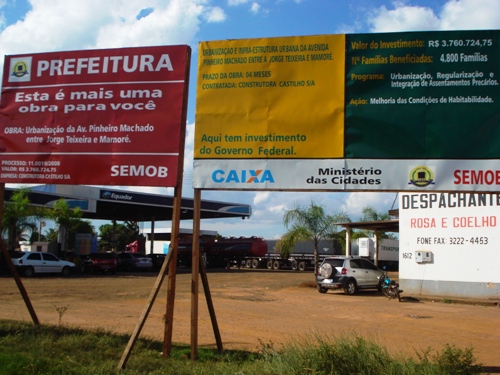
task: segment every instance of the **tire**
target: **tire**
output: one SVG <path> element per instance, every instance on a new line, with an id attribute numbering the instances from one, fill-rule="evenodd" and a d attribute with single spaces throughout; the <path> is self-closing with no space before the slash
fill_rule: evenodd
<path id="1" fill-rule="evenodd" d="M 63 267 L 62 272 L 61 271 L 62 276 L 66 277 L 69 276 L 71 271 L 69 267 Z"/>
<path id="2" fill-rule="evenodd" d="M 305 271 L 306 267 L 306 263 L 304 262 L 299 262 L 298 266 L 298 270 L 302 272 Z"/>
<path id="3" fill-rule="evenodd" d="M 296 260 L 295 260 L 291 262 L 291 269 L 295 271 L 298 270 L 298 264 Z"/>
<path id="4" fill-rule="evenodd" d="M 327 293 L 328 289 L 323 287 L 319 284 L 317 284 L 317 289 L 319 293 Z"/>
<path id="5" fill-rule="evenodd" d="M 267 269 L 272 269 L 273 267 L 273 262 L 272 260 L 268 260 L 266 265 L 267 267 Z"/>
<path id="6" fill-rule="evenodd" d="M 259 263 L 258 259 L 253 259 L 252 262 L 252 268 L 256 269 L 257 267 L 258 269 Z"/>
<path id="7" fill-rule="evenodd" d="M 394 298 L 397 294 L 398 294 L 396 289 L 394 289 L 391 287 L 386 287 L 388 288 L 383 288 L 383 292 L 386 297 L 390 299 Z"/>
<path id="8" fill-rule="evenodd" d="M 328 279 L 332 276 L 333 272 L 333 267 L 328 263 L 324 263 L 320 268 L 319 273 L 324 279 Z"/>
<path id="9" fill-rule="evenodd" d="M 279 261 L 277 260 L 276 259 L 273 263 L 273 269 L 275 270 L 279 270 L 281 266 Z"/>
<path id="10" fill-rule="evenodd" d="M 31 267 L 26 267 L 23 272 L 23 275 L 26 277 L 32 277 L 34 274 L 35 273 L 33 268 Z"/>
<path id="11" fill-rule="evenodd" d="M 357 290 L 357 285 L 355 281 L 356 280 L 350 279 L 346 284 L 344 288 L 344 293 L 348 295 L 352 295 L 356 294 Z"/>
<path id="12" fill-rule="evenodd" d="M 390 299 L 392 298 L 391 293 L 389 289 L 390 288 L 385 287 L 383 288 L 382 289 L 383 293 L 386 297 Z"/>

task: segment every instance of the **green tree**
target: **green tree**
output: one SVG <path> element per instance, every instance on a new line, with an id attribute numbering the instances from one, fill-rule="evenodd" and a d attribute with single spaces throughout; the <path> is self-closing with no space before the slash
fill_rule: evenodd
<path id="1" fill-rule="evenodd" d="M 56 229 L 52 228 L 50 228 L 47 232 L 47 233 L 45 237 L 48 242 L 57 242 L 58 238 L 58 233 Z"/>
<path id="2" fill-rule="evenodd" d="M 363 208 L 362 215 L 359 221 L 379 221 L 388 220 L 391 218 L 388 212 L 377 212 L 372 206 L 368 206 Z M 356 238 L 365 237 L 371 237 L 368 232 L 373 232 L 379 238 L 388 238 L 385 232 L 378 230 L 373 231 L 360 231 L 356 234 Z"/>
<path id="3" fill-rule="evenodd" d="M 7 234 L 7 247 L 9 250 L 13 250 L 19 246 L 19 241 L 28 241 L 32 233 L 36 231 L 37 227 L 36 223 L 38 219 L 45 214 L 44 209 L 33 207 L 29 199 L 29 190 L 25 189 L 20 189 L 12 193 L 10 201 L 6 202 L 4 209 L 2 221 L 2 226 L 3 234 Z"/>
<path id="4" fill-rule="evenodd" d="M 62 251 L 69 251 L 68 244 L 70 243 L 74 243 L 76 233 L 89 233 L 93 234 L 94 230 L 89 221 L 81 220 L 82 214 L 80 207 L 71 208 L 66 200 L 60 199 L 54 203 L 53 209 L 50 212 L 50 217 L 58 226 L 59 232 L 61 235 Z"/>
<path id="5" fill-rule="evenodd" d="M 134 221 L 127 221 L 123 223 L 119 223 L 105 224 L 99 227 L 99 251 L 110 251 L 115 250 L 124 251 L 126 246 L 127 245 L 137 240 L 140 245 L 140 249 L 144 252 L 144 237 L 140 232 L 138 223 Z"/>
<path id="6" fill-rule="evenodd" d="M 323 207 L 312 202 L 308 207 L 297 206 L 293 209 L 285 212 L 283 222 L 287 230 L 280 240 L 279 245 L 280 251 L 282 256 L 288 256 L 293 250 L 296 244 L 300 241 L 312 241 L 314 250 L 314 266 L 315 274 L 319 264 L 319 259 L 318 244 L 323 239 L 334 239 L 338 234 L 338 223 L 349 221 L 349 218 L 343 213 L 331 214 L 327 214 Z"/>

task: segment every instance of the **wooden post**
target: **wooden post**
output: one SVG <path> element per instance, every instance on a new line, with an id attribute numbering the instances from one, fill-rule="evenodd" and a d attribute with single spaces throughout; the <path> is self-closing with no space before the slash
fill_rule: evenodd
<path id="1" fill-rule="evenodd" d="M 185 75 L 185 91 L 184 93 L 179 145 L 178 170 L 177 171 L 172 218 L 171 242 L 169 248 L 169 252 L 171 255 L 168 270 L 167 303 L 165 317 L 165 323 L 163 349 L 163 358 L 170 357 L 172 346 L 173 320 L 176 279 L 177 257 L 180 226 L 180 221 L 182 193 L 184 164 L 185 139 L 186 135 L 187 105 L 188 99 L 189 77 L 191 51 L 189 48 L 186 58 L 187 65 Z"/>
<path id="2" fill-rule="evenodd" d="M 196 360 L 198 355 L 197 351 L 198 347 L 198 308 L 199 286 L 199 281 L 200 251 L 200 230 L 201 192 L 198 188 L 194 190 L 193 223 L 192 256 L 191 291 L 191 352 L 190 356 L 191 360 Z"/>
<path id="3" fill-rule="evenodd" d="M 169 249 L 169 253 L 171 256 L 168 269 L 167 288 L 167 297 L 165 318 L 164 335 L 163 350 L 162 354 L 164 358 L 169 357 L 171 353 L 172 345 L 173 324 L 174 306 L 175 299 L 176 277 L 177 263 L 178 241 L 180 226 L 180 216 L 181 196 L 182 186 L 175 189 L 171 237 L 171 241 Z"/>
<path id="4" fill-rule="evenodd" d="M 118 369 L 123 369 L 125 366 L 130 356 L 132 349 L 135 344 L 149 314 L 160 289 L 166 273 L 171 257 L 171 253 L 170 251 L 164 261 L 152 291 L 144 308 L 138 323 L 129 341 L 120 361 L 118 365 Z"/>
<path id="5" fill-rule="evenodd" d="M 200 257 L 200 273 L 207 303 L 207 305 L 211 319 L 218 350 L 221 352 L 223 351 L 222 341 L 219 329 L 212 300 L 209 286 L 205 268 L 204 264 L 202 259 Z"/>
<path id="6" fill-rule="evenodd" d="M 14 279 L 23 299 L 32 319 L 35 326 L 39 327 L 40 324 L 35 311 L 32 305 L 28 295 L 21 280 L 15 267 L 12 262 L 10 255 L 7 250 L 4 241 L 0 238 L 0 249 L 4 259 L 8 267 L 10 272 Z M 3 228 L 3 217 L 5 193 L 5 184 L 0 182 L 0 233 Z"/>

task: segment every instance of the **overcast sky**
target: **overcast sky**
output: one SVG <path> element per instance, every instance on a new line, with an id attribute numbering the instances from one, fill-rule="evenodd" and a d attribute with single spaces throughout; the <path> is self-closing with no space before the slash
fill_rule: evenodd
<path id="1" fill-rule="evenodd" d="M 127 0 L 0 0 L 0 51 L 5 55 L 36 52 L 157 45 L 187 44 L 192 47 L 191 81 L 189 101 L 183 195 L 192 198 L 193 137 L 195 124 L 195 104 L 197 65 L 197 49 L 199 41 L 264 37 L 405 31 L 500 29 L 500 0 L 411 0 L 406 1 L 364 0 Z M 358 220 L 364 207 L 371 206 L 381 213 L 397 206 L 396 193 L 303 193 L 204 191 L 201 198 L 250 204 L 254 210 L 250 220 L 202 221 L 202 229 L 215 230 L 225 236 L 258 236 L 277 239 L 285 230 L 282 224 L 283 213 L 299 204 L 305 206 L 313 201 L 326 207 L 331 213 L 344 212 L 353 220 Z M 172 195 L 173 189 L 149 189 L 145 191 Z M 189 228 L 192 223 L 184 221 L 180 226 Z"/>

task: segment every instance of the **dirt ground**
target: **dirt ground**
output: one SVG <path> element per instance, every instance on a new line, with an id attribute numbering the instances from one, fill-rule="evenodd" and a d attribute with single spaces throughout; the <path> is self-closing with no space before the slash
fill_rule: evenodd
<path id="1" fill-rule="evenodd" d="M 318 334 L 327 337 L 343 335 L 356 335 L 374 340 L 394 354 L 413 355 L 429 348 L 440 350 L 447 344 L 473 348 L 477 359 L 493 373 L 500 373 L 500 308 L 491 304 L 444 303 L 442 299 L 427 299 L 409 298 L 405 301 L 389 300 L 376 291 L 366 291 L 350 297 L 339 291 L 319 294 L 314 286 L 313 272 L 305 272 L 233 269 L 208 272 L 208 280 L 224 349 L 243 349 L 258 350 L 264 344 L 278 345 L 296 339 L 307 338 L 312 339 Z M 115 275 L 73 275 L 67 278 L 41 276 L 21 279 L 41 324 L 60 324 L 85 328 L 100 328 L 114 332 L 131 334 L 136 326 L 157 278 L 155 273 L 119 273 Z M 181 272 L 177 276 L 172 342 L 190 344 L 191 274 Z M 1 319 L 32 321 L 30 315 L 12 277 L 0 276 Z M 141 337 L 149 337 L 162 341 L 164 329 L 163 317 L 166 307 L 166 278 L 141 333 Z M 199 347 L 217 347 L 202 286 L 200 281 L 198 336 Z"/>

